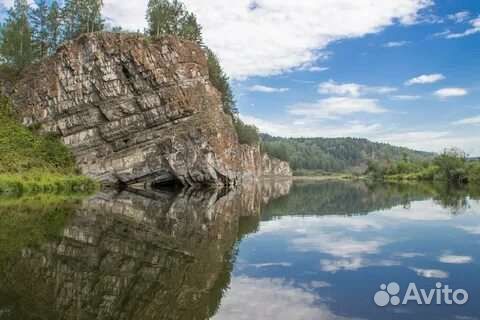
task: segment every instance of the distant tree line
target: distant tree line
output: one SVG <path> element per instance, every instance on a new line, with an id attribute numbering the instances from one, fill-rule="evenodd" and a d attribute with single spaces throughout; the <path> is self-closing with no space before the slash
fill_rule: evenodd
<path id="1" fill-rule="evenodd" d="M 432 158 L 431 154 L 411 150 L 406 148 L 396 147 L 387 144 L 371 142 L 365 139 L 347 138 L 286 138 L 274 137 L 267 135 L 262 135 L 262 147 L 264 151 L 273 156 L 282 160 L 288 161 L 294 170 L 299 171 L 344 172 L 363 173 L 367 168 L 369 161 L 385 163 L 392 163 L 406 158 L 419 161 Z"/>
<path id="2" fill-rule="evenodd" d="M 34 5 L 30 6 L 27 0 L 15 0 L 13 6 L 8 12 L 5 22 L 0 25 L 0 58 L 1 68 L 16 72 L 20 71 L 30 64 L 54 53 L 63 42 L 73 39 L 82 34 L 105 30 L 105 22 L 101 15 L 103 0 L 68 0 L 62 1 L 62 5 L 55 0 L 36 0 Z M 232 117 L 241 143 L 254 144 L 259 144 L 258 129 L 243 123 L 238 116 L 238 112 L 228 76 L 223 69 L 218 58 L 213 51 L 204 45 L 202 35 L 202 29 L 194 13 L 189 12 L 181 1 L 175 0 L 149 0 L 146 15 L 148 27 L 143 33 L 153 38 L 172 35 L 182 39 L 196 42 L 204 48 L 208 61 L 210 79 L 214 87 L 219 91 L 222 101 L 224 111 Z M 109 31 L 122 32 L 121 27 L 112 27 Z"/>
<path id="3" fill-rule="evenodd" d="M 480 161 L 476 160 L 469 161 L 465 153 L 456 149 L 449 149 L 429 161 L 413 161 L 406 159 L 391 163 L 381 163 L 377 161 L 371 161 L 368 166 L 368 174 L 378 180 L 412 180 L 435 181 L 443 181 L 451 184 L 460 185 L 469 183 L 480 184 Z"/>

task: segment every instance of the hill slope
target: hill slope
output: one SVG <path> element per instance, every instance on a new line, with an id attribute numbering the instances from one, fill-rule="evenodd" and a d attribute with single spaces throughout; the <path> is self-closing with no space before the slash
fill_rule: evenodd
<path id="1" fill-rule="evenodd" d="M 40 135 L 22 125 L 14 119 L 8 99 L 0 95 L 0 195 L 4 193 L 21 193 L 30 192 L 34 193 L 51 192 L 67 192 L 91 190 L 96 187 L 92 180 L 76 175 L 75 161 L 69 150 L 54 137 L 50 135 Z"/>
<path id="2" fill-rule="evenodd" d="M 431 153 L 417 151 L 401 147 L 397 147 L 382 143 L 373 142 L 366 139 L 350 138 L 287 138 L 273 137 L 262 133 L 263 148 L 269 154 L 282 160 L 289 161 L 294 170 L 318 170 L 330 172 L 364 172 L 369 161 L 398 161 L 406 158 L 415 161 L 429 160 L 435 155 Z"/>

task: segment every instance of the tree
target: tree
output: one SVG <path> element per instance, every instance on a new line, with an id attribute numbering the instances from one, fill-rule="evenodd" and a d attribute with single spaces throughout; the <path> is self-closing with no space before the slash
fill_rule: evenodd
<path id="1" fill-rule="evenodd" d="M 61 9 L 57 1 L 54 0 L 51 4 L 49 10 L 47 18 L 47 22 L 48 44 L 48 54 L 52 54 L 56 49 L 59 45 L 61 41 L 61 34 L 62 22 Z"/>
<path id="2" fill-rule="evenodd" d="M 235 105 L 236 104 L 232 90 L 229 83 L 229 78 L 223 70 L 221 66 L 218 58 L 213 52 L 213 51 L 207 48 L 206 50 L 207 54 L 208 61 L 208 65 L 210 80 L 213 86 L 219 91 L 221 95 L 224 112 L 232 116 L 236 115 L 238 111 Z"/>
<path id="3" fill-rule="evenodd" d="M 18 70 L 22 69 L 34 60 L 34 54 L 32 42 L 32 32 L 28 17 L 29 7 L 27 0 L 15 0 L 12 8 L 8 11 L 8 15 L 4 26 L 1 31 L 1 37 L 2 41 L 0 45 L 0 55 L 2 56 L 2 60 L 7 64 Z"/>
<path id="4" fill-rule="evenodd" d="M 83 33 L 89 33 L 103 30 L 104 25 L 104 21 L 101 15 L 101 10 L 103 6 L 103 0 L 66 0 L 62 13 L 65 27 L 64 30 L 64 38 L 68 40 L 72 39 Z"/>
<path id="5" fill-rule="evenodd" d="M 240 144 L 257 145 L 259 142 L 259 134 L 258 130 L 255 126 L 246 124 L 240 119 L 236 117 L 235 122 L 235 126 L 239 140 Z"/>
<path id="6" fill-rule="evenodd" d="M 32 28 L 33 44 L 36 51 L 36 56 L 40 58 L 45 57 L 48 53 L 48 44 L 49 40 L 48 25 L 49 7 L 47 1 L 48 0 L 35 0 L 36 7 L 31 10 L 30 17 Z"/>
<path id="7" fill-rule="evenodd" d="M 177 0 L 149 0 L 147 8 L 148 33 L 153 37 L 158 37 L 168 35 L 174 35 L 186 40 L 194 41 L 198 43 L 202 43 L 202 39 L 201 28 L 197 21 L 196 17 L 193 13 L 189 13 L 181 2 Z"/>
<path id="8" fill-rule="evenodd" d="M 434 159 L 434 164 L 438 166 L 439 170 L 437 179 L 446 181 L 452 183 L 462 183 L 467 180 L 466 163 L 466 157 L 465 153 L 459 150 L 453 149 L 445 150 L 443 154 Z"/>
<path id="9" fill-rule="evenodd" d="M 200 25 L 198 23 L 196 16 L 192 13 L 187 13 L 185 17 L 183 18 L 182 23 L 179 34 L 181 38 L 197 42 L 198 43 L 202 43 L 202 29 Z"/>

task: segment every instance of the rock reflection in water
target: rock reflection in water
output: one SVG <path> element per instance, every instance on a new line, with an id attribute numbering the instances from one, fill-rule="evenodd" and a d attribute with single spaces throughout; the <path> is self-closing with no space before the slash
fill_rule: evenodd
<path id="1" fill-rule="evenodd" d="M 148 196 L 130 192 L 114 193 L 101 193 L 84 201 L 67 224 L 60 238 L 36 247 L 23 249 L 21 255 L 1 267 L 2 297 L 0 301 L 0 319 L 203 319 L 207 319 L 216 312 L 224 290 L 229 284 L 236 243 L 245 234 L 256 230 L 262 206 L 272 199 L 288 194 L 291 181 L 271 182 L 242 186 L 239 190 L 223 193 L 217 190 L 205 191 L 184 191 L 179 194 L 168 192 L 157 192 Z"/>

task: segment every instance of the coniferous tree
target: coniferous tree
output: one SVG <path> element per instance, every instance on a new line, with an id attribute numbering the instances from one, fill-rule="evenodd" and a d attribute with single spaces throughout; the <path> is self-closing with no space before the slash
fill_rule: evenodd
<path id="1" fill-rule="evenodd" d="M 101 15 L 101 10 L 103 6 L 103 0 L 66 0 L 65 3 L 62 14 L 64 25 L 64 37 L 66 40 L 70 40 L 83 33 L 89 33 L 103 30 L 104 25 L 104 21 Z"/>
<path id="2" fill-rule="evenodd" d="M 49 40 L 48 25 L 47 27 L 48 22 L 49 8 L 47 0 L 35 0 L 36 7 L 30 11 L 30 18 L 32 29 L 33 42 L 37 57 L 42 58 L 48 54 L 48 44 Z"/>
<path id="3" fill-rule="evenodd" d="M 12 8 L 8 12 L 6 22 L 1 31 L 0 55 L 2 56 L 2 60 L 7 64 L 18 70 L 23 68 L 34 60 L 34 52 L 32 42 L 32 32 L 28 17 L 29 7 L 27 0 L 15 0 Z"/>
<path id="4" fill-rule="evenodd" d="M 202 39 L 201 28 L 197 21 L 196 17 L 193 13 L 189 13 L 181 2 L 177 0 L 150 0 L 147 9 L 147 20 L 149 25 L 148 32 L 151 37 L 158 37 L 168 35 L 172 35 L 177 36 L 183 39 L 194 41 L 198 43 L 202 43 Z"/>
<path id="5" fill-rule="evenodd" d="M 54 52 L 61 42 L 61 36 L 62 22 L 61 9 L 57 1 L 53 0 L 51 4 L 49 9 L 47 18 L 48 48 L 48 54 L 52 54 Z"/>
<path id="6" fill-rule="evenodd" d="M 208 68 L 209 70 L 210 80 L 212 84 L 221 94 L 224 112 L 233 116 L 237 114 L 236 104 L 232 90 L 229 83 L 229 79 L 227 75 L 224 71 L 221 66 L 218 58 L 213 51 L 207 48 Z"/>

